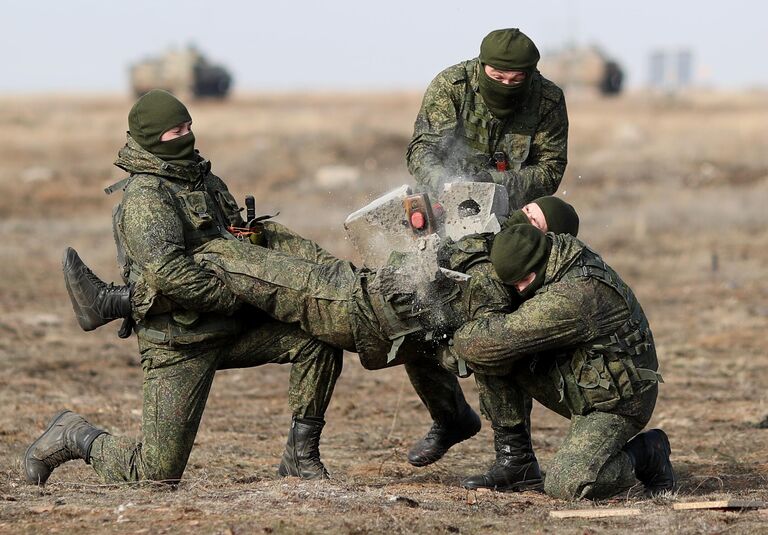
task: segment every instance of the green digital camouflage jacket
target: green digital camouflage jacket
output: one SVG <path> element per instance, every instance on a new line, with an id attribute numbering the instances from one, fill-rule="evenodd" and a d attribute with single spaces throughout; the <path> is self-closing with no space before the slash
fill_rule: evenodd
<path id="1" fill-rule="evenodd" d="M 567 162 L 567 145 L 568 121 L 564 96 L 560 88 L 536 71 L 528 96 L 515 114 L 504 121 L 497 120 L 487 108 L 478 90 L 478 78 L 481 66 L 476 58 L 450 67 L 441 72 L 428 86 L 415 123 L 413 137 L 408 147 L 406 157 L 409 171 L 421 187 L 431 193 L 438 193 L 444 183 L 462 179 L 471 180 L 483 171 L 489 171 L 495 182 L 504 185 L 510 194 L 510 207 L 515 209 L 540 196 L 553 194 L 560 184 Z M 489 161 L 496 151 L 505 152 L 509 167 L 507 171 L 496 171 Z"/>
<path id="2" fill-rule="evenodd" d="M 544 284 L 533 297 L 522 303 L 514 312 L 485 314 L 465 324 L 454 333 L 454 352 L 478 370 L 494 374 L 507 374 L 526 357 L 527 363 L 551 377 L 558 391 L 576 414 L 582 414 L 594 409 L 609 411 L 654 386 L 660 379 L 653 338 L 646 318 L 632 291 L 602 259 L 577 239 L 567 235 L 550 234 L 546 237 L 552 241 L 552 251 L 546 268 Z"/>
<path id="3" fill-rule="evenodd" d="M 213 274 L 194 262 L 191 256 L 198 247 L 212 240 L 233 238 L 225 228 L 230 225 L 243 226 L 236 202 L 221 179 L 210 172 L 210 163 L 200 157 L 196 165 L 185 167 L 169 164 L 146 151 L 129 136 L 126 144 L 120 151 L 115 165 L 131 174 L 113 219 L 119 261 L 128 280 L 140 279 L 134 290 L 133 299 L 134 316 L 138 323 L 141 337 L 141 327 L 156 323 L 160 331 L 167 331 L 168 318 L 172 318 L 179 341 L 188 335 L 192 341 L 215 337 L 237 330 L 236 320 L 216 321 L 231 314 L 241 305 L 236 296 Z M 211 333 L 205 333 L 207 324 Z"/>

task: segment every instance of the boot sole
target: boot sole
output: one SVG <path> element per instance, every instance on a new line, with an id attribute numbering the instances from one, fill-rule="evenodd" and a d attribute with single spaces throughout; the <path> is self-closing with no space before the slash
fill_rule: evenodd
<path id="1" fill-rule="evenodd" d="M 82 330 L 87 332 L 93 330 L 97 327 L 87 321 L 83 312 L 82 307 L 76 297 L 74 296 L 69 277 L 73 270 L 70 259 L 72 255 L 79 259 L 78 253 L 72 247 L 66 247 L 62 260 L 62 269 L 64 276 L 65 286 L 71 302 L 78 324 Z"/>
<path id="2" fill-rule="evenodd" d="M 25 477 L 28 484 L 35 484 L 42 486 L 47 482 L 48 477 L 44 480 L 30 478 L 27 469 L 27 462 L 30 452 L 37 444 L 55 425 L 65 414 L 73 412 L 67 409 L 64 409 L 55 415 L 50 422 L 43 433 L 28 447 L 23 458 Z"/>

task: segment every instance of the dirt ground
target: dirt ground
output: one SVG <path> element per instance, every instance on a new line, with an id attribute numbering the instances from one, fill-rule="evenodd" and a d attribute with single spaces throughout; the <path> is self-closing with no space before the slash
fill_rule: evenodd
<path id="1" fill-rule="evenodd" d="M 102 278 L 118 279 L 109 217 L 115 200 L 104 195 L 101 189 L 123 176 L 111 163 L 124 140 L 129 99 L 112 96 L 0 98 L 0 525 L 2 533 L 312 533 L 487 533 L 516 531 L 545 533 L 768 533 L 768 510 L 684 512 L 672 510 L 673 503 L 728 498 L 767 500 L 768 360 L 765 347 L 768 313 L 768 94 L 692 94 L 677 99 L 630 95 L 614 100 L 570 100 L 570 164 L 560 190 L 582 215 L 581 237 L 604 255 L 635 290 L 651 321 L 664 379 L 652 426 L 663 427 L 670 437 L 680 490 L 662 499 L 646 500 L 636 492 L 606 503 L 568 503 L 537 494 L 468 493 L 459 487 L 460 477 L 483 470 L 493 459 L 490 425 L 431 467 L 416 469 L 404 460 L 409 445 L 426 431 L 430 421 L 401 368 L 369 373 L 349 354 L 328 413 L 321 454 L 334 479 L 320 483 L 278 479 L 275 472 L 290 420 L 286 399 L 287 367 L 274 366 L 218 373 L 182 485 L 173 492 L 157 486 L 103 485 L 80 460 L 57 469 L 45 489 L 25 485 L 19 467 L 21 455 L 58 409 L 69 407 L 116 434 L 139 435 L 141 373 L 134 339 L 118 340 L 115 323 L 88 334 L 77 328 L 62 281 L 59 258 L 65 245 L 73 245 Z M 335 95 L 240 95 L 229 101 L 191 103 L 198 143 L 238 199 L 254 193 L 261 213 L 281 212 L 278 219 L 344 257 L 355 259 L 341 226 L 346 214 L 389 189 L 409 181 L 403 158 L 420 98 L 417 94 Z M 568 422 L 536 405 L 533 418 L 533 442 L 544 470 L 566 433 Z M 577 507 L 626 507 L 640 507 L 642 516 L 610 519 L 549 519 L 549 511 Z M 478 407 L 472 378 L 461 382 L 471 403 Z"/>

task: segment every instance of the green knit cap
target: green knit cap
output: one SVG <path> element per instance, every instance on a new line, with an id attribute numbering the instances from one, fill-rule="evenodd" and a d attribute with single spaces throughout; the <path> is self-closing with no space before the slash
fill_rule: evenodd
<path id="1" fill-rule="evenodd" d="M 540 58 L 540 54 L 536 46 L 529 37 L 516 28 L 494 30 L 486 36 L 481 43 L 479 59 L 483 63 L 500 70 L 519 70 L 528 71 L 534 69 Z"/>
<path id="2" fill-rule="evenodd" d="M 517 224 L 505 228 L 494 237 L 490 255 L 491 262 L 500 279 L 507 285 L 511 285 L 524 278 L 533 271 L 537 274 L 537 279 L 543 280 L 543 274 L 551 249 L 551 244 L 540 230 L 529 224 Z"/>
<path id="3" fill-rule="evenodd" d="M 131 109 L 128 118 L 130 136 L 144 149 L 164 159 L 170 160 L 183 158 L 176 154 L 178 143 L 161 142 L 160 138 L 164 132 L 178 125 L 192 120 L 190 115 L 185 105 L 169 92 L 158 89 L 153 89 L 139 98 Z M 185 140 L 181 143 L 189 141 Z"/>
<path id="4" fill-rule="evenodd" d="M 557 234 L 569 234 L 575 237 L 578 235 L 579 225 L 579 217 L 572 205 L 556 196 L 545 196 L 536 199 L 532 202 L 538 205 L 541 209 L 546 219 L 548 231 Z"/>

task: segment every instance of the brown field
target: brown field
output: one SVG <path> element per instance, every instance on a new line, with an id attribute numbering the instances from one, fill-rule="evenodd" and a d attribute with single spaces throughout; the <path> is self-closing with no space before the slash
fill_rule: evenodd
<path id="1" fill-rule="evenodd" d="M 68 406 L 116 434 L 139 434 L 141 373 L 134 340 L 118 340 L 114 323 L 90 334 L 78 330 L 59 274 L 62 247 L 73 245 L 103 278 L 117 279 L 109 214 L 114 201 L 100 190 L 122 176 L 111 164 L 123 140 L 130 100 L 112 96 L 0 98 L 0 525 L 0 532 L 241 533 L 488 533 L 513 531 L 559 533 L 767 533 L 768 511 L 674 512 L 672 503 L 727 498 L 767 500 L 768 320 L 768 94 L 698 94 L 669 100 L 628 95 L 617 100 L 571 100 L 570 166 L 560 189 L 582 214 L 582 235 L 631 283 L 651 319 L 664 378 L 652 426 L 662 426 L 670 436 L 680 490 L 662 499 L 645 500 L 637 492 L 596 507 L 640 507 L 643 516 L 611 519 L 550 520 L 548 511 L 594 504 L 558 502 L 538 493 L 469 495 L 457 485 L 462 476 L 484 469 L 493 458 L 490 425 L 431 467 L 415 469 L 404 460 L 410 443 L 425 432 L 430 421 L 400 368 L 368 373 L 349 354 L 327 417 L 321 452 L 334 480 L 320 483 L 278 479 L 275 471 L 290 419 L 286 401 L 287 368 L 276 366 L 222 372 L 217 377 L 183 483 L 175 492 L 151 486 L 103 485 L 80 460 L 59 468 L 43 490 L 25 485 L 19 469 L 20 456 L 56 410 Z M 224 103 L 192 103 L 198 145 L 239 199 L 254 193 L 259 208 L 344 257 L 355 259 L 341 226 L 345 215 L 371 198 L 409 180 L 402 160 L 420 98 L 417 94 L 371 95 L 293 95 L 242 95 Z M 534 445 L 544 470 L 566 432 L 567 422 L 537 405 L 533 422 Z M 478 406 L 473 380 L 462 381 L 471 404 Z"/>

